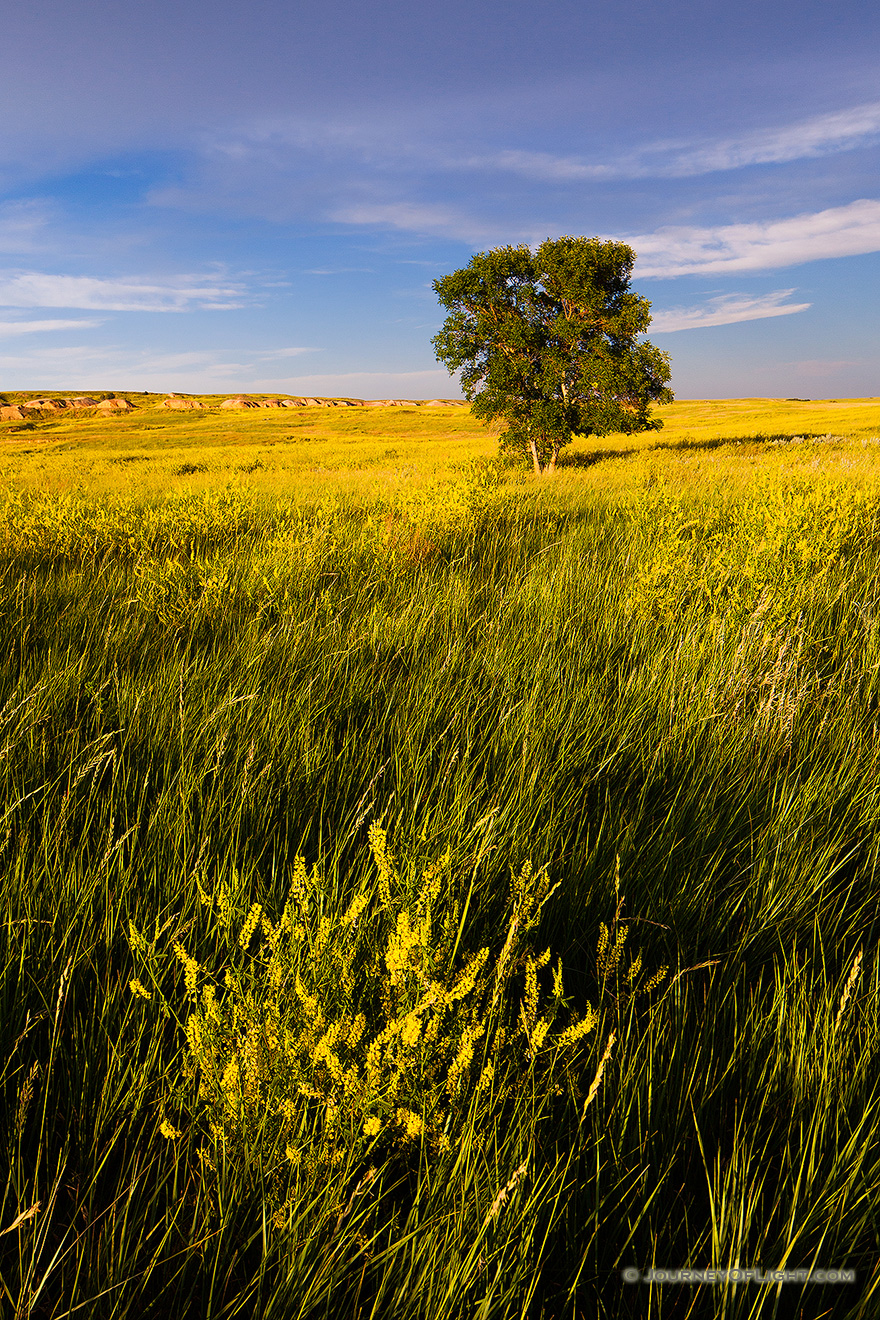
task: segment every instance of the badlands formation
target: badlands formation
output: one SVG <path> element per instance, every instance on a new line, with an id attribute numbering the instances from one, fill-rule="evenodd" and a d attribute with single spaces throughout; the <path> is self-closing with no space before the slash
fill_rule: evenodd
<path id="1" fill-rule="evenodd" d="M 71 398 L 41 398 L 29 399 L 17 404 L 0 407 L 0 420 L 25 420 L 33 415 L 56 414 L 72 411 L 94 410 L 98 415 L 109 415 L 133 410 L 133 405 L 125 398 L 110 398 L 98 400 L 87 396 L 80 396 Z"/>
<path id="2" fill-rule="evenodd" d="M 0 407 L 0 421 L 19 421 L 80 413 L 101 416 L 107 416 L 134 411 L 134 405 L 124 397 L 96 398 L 88 396 L 69 397 L 33 397 Z M 339 408 L 421 407 L 432 408 L 465 406 L 463 401 L 434 399 L 426 401 L 399 399 L 364 400 L 299 396 L 260 398 L 244 395 L 236 395 L 219 402 L 220 410 L 316 407 Z M 174 411 L 195 411 L 218 406 L 213 398 L 208 404 L 196 398 L 172 394 L 153 406 Z"/>

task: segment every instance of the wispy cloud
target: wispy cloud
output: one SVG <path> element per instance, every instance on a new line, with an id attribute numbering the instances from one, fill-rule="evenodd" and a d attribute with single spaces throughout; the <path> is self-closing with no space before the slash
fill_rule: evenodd
<path id="1" fill-rule="evenodd" d="M 796 291 L 787 289 L 755 297 L 739 294 L 722 295 L 708 300 L 705 304 L 697 307 L 671 309 L 652 314 L 651 333 L 667 333 L 690 329 L 695 329 L 793 314 L 807 310 L 811 303 L 790 303 L 785 301 Z"/>
<path id="2" fill-rule="evenodd" d="M 198 140 L 189 178 L 172 186 L 157 186 L 147 196 L 152 205 L 198 212 L 226 211 L 284 222 L 300 217 L 393 233 L 452 239 L 482 245 L 545 237 L 548 193 L 571 214 L 573 200 L 586 191 L 594 202 L 618 184 L 637 179 L 674 180 L 830 155 L 880 142 L 880 99 L 781 125 L 762 126 L 734 136 L 626 139 L 616 147 L 589 148 L 586 127 L 583 152 L 521 149 L 504 136 L 491 147 L 480 129 L 437 118 L 366 115 L 354 121 L 298 115 L 246 119 L 219 132 L 205 131 Z M 312 275 L 355 274 L 361 265 L 328 261 L 308 269 Z"/>
<path id="3" fill-rule="evenodd" d="M 601 160 L 577 153 L 560 154 L 512 147 L 486 151 L 461 149 L 418 126 L 402 131 L 399 119 L 364 119 L 356 123 L 298 117 L 252 120 L 229 137 L 203 136 L 202 159 L 221 163 L 224 172 L 257 169 L 263 174 L 303 169 L 307 160 L 367 165 L 371 175 L 403 169 L 420 173 L 475 171 L 512 173 L 547 182 L 608 181 L 648 177 L 689 177 L 753 166 L 816 158 L 871 145 L 880 140 L 880 100 L 727 137 L 649 140 Z M 178 198 L 174 189 L 159 189 L 152 196 L 153 201 L 174 203 Z"/>
<path id="4" fill-rule="evenodd" d="M 255 352 L 254 356 L 260 360 L 271 360 L 294 357 L 318 351 L 321 351 L 315 347 L 305 346 L 297 346 L 293 347 L 283 347 L 266 351 Z"/>
<path id="5" fill-rule="evenodd" d="M 12 337 L 41 332 L 45 332 L 87 329 L 100 326 L 103 322 L 99 320 L 83 319 L 49 319 L 45 320 L 21 321 L 0 321 L 0 337 Z"/>
<path id="6" fill-rule="evenodd" d="M 0 367 L 6 380 L 19 382 L 18 388 L 95 387 L 137 390 L 220 391 L 227 389 L 255 388 L 251 382 L 256 369 L 254 363 L 222 358 L 222 354 L 197 349 L 179 352 L 140 351 L 117 345 L 65 345 L 58 347 L 35 347 L 27 351 L 0 354 Z"/>
<path id="7" fill-rule="evenodd" d="M 880 252 L 880 199 L 861 199 L 845 205 L 782 219 L 707 227 L 666 226 L 649 233 L 628 236 L 618 233 L 607 236 L 625 240 L 637 253 L 636 273 L 639 278 L 669 278 L 691 274 L 721 274 L 776 269 L 824 259 Z M 560 229 L 552 224 L 508 226 L 474 217 L 449 206 L 402 202 L 364 203 L 338 209 L 332 219 L 349 224 L 386 227 L 418 234 L 458 238 L 470 243 L 537 242 Z"/>
<path id="8" fill-rule="evenodd" d="M 592 161 L 582 156 L 509 149 L 492 154 L 450 159 L 449 163 L 459 168 L 500 170 L 550 182 L 604 181 L 646 177 L 690 177 L 762 164 L 780 163 L 829 155 L 873 144 L 880 139 L 880 100 L 839 111 L 805 119 L 786 126 L 758 129 L 743 135 L 712 140 L 665 140 L 650 143 L 606 161 Z"/>
<path id="9" fill-rule="evenodd" d="M 340 223 L 367 226 L 466 239 L 478 242 L 497 234 L 497 224 L 490 227 L 454 208 L 443 204 L 421 203 L 402 200 L 400 201 L 357 203 L 339 207 L 330 214 L 329 219 Z"/>
<path id="10" fill-rule="evenodd" d="M 7 202 L 0 206 L 0 252 L 21 254 L 34 251 L 42 245 L 41 241 L 48 224 L 48 212 L 45 204 L 37 200 L 29 199 Z"/>
<path id="11" fill-rule="evenodd" d="M 0 271 L 0 306 L 27 308 L 45 307 L 78 308 L 89 310 L 179 312 L 194 308 L 224 310 L 243 306 L 244 291 L 243 285 L 203 276 L 185 275 L 169 281 L 152 281 L 140 278 L 115 279 L 49 274 L 33 271 Z"/>
<path id="12" fill-rule="evenodd" d="M 670 155 L 670 173 L 689 175 L 739 168 L 753 164 L 780 163 L 823 156 L 873 144 L 880 138 L 880 100 L 843 110 L 805 119 L 783 127 L 758 130 L 745 135 L 689 147 L 677 154 L 673 151 Z"/>
<path id="13" fill-rule="evenodd" d="M 653 233 L 626 238 L 638 255 L 637 270 L 638 277 L 669 278 L 685 274 L 724 273 L 780 268 L 812 261 L 880 251 L 880 200 L 862 199 L 843 206 L 780 220 L 702 228 L 681 226 L 661 228 Z"/>
<path id="14" fill-rule="evenodd" d="M 300 375 L 268 375 L 275 353 L 238 353 L 204 350 L 169 352 L 130 349 L 120 345 L 66 345 L 55 348 L 39 347 L 0 353 L 0 368 L 9 388 L 90 388 L 193 392 L 278 392 L 325 396 L 430 398 L 459 396 L 458 384 L 445 370 L 434 368 L 412 371 L 357 371 Z"/>

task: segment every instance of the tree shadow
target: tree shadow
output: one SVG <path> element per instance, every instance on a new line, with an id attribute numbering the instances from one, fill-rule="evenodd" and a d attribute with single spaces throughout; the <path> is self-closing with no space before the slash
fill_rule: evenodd
<path id="1" fill-rule="evenodd" d="M 796 433 L 765 433 L 761 432 L 743 436 L 697 439 L 688 436 L 676 441 L 660 441 L 650 447 L 653 450 L 711 450 L 726 446 L 746 446 L 794 443 L 817 440 L 828 440 L 840 438 L 830 436 L 825 432 L 800 431 Z"/>
<path id="2" fill-rule="evenodd" d="M 635 448 L 603 450 L 587 452 L 561 453 L 558 462 L 558 468 L 568 467 L 584 469 L 606 460 L 627 457 L 641 451 Z"/>
<path id="3" fill-rule="evenodd" d="M 662 451 L 711 451 L 726 446 L 746 446 L 794 443 L 800 441 L 822 440 L 828 438 L 825 432 L 803 432 L 796 433 L 776 433 L 772 434 L 758 433 L 752 435 L 699 439 L 688 437 L 673 441 L 659 441 L 649 446 L 567 453 L 563 452 L 560 456 L 558 466 L 583 469 L 591 467 L 606 460 L 625 458 L 637 453 L 646 454 Z"/>

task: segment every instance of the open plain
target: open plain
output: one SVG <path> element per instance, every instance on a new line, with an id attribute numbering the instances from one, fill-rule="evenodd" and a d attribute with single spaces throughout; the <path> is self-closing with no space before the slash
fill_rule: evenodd
<path id="1" fill-rule="evenodd" d="M 221 408 L 225 396 L 191 396 L 201 407 L 164 408 L 161 395 L 119 394 L 132 408 L 101 408 L 100 393 L 4 394 L 0 427 L 2 892 L 0 1293 L 10 1316 L 422 1320 L 619 1317 L 874 1317 L 880 1305 L 880 925 L 880 399 L 675 402 L 658 433 L 575 439 L 554 475 L 537 479 L 497 458 L 497 439 L 460 406 Z M 624 1281 L 653 1267 L 845 1271 L 842 1279 L 697 1286 Z M 32 398 L 94 398 L 78 410 L 27 409 Z"/>

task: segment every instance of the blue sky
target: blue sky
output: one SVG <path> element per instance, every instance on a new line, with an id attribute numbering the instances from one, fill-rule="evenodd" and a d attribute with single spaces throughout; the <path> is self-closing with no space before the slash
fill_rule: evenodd
<path id="1" fill-rule="evenodd" d="M 677 397 L 880 396 L 880 7 L 872 1 L 652 0 L 449 1 L 436 7 L 407 0 L 230 3 L 187 0 L 39 0 L 6 11 L 0 112 L 0 389 L 238 390 L 426 398 L 459 392 L 433 358 L 430 341 L 442 319 L 430 283 L 487 247 L 576 233 L 626 239 L 638 254 L 633 286 L 653 302 L 652 340 L 671 353 Z"/>

